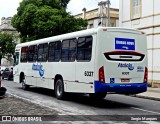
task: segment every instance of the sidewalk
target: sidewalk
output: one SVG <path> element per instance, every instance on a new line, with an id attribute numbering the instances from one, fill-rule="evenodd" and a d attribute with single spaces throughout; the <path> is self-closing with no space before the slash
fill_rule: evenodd
<path id="1" fill-rule="evenodd" d="M 147 92 L 141 93 L 136 95 L 136 97 L 144 98 L 149 99 L 157 100 L 160 101 L 160 88 L 152 88 L 148 87 Z"/>

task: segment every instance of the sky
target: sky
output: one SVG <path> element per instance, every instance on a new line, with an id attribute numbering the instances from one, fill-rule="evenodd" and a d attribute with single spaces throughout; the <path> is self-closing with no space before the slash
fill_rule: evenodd
<path id="1" fill-rule="evenodd" d="M 82 10 L 84 7 L 88 10 L 86 11 L 93 9 L 98 8 L 98 2 L 102 1 L 106 1 L 104 0 L 70 0 L 70 1 L 67 7 L 67 11 L 71 13 L 73 15 L 80 13 L 82 13 Z M 4 17 L 12 17 L 15 16 L 13 15 L 17 13 L 17 9 L 19 5 L 19 3 L 23 0 L 0 0 L 0 25 L 1 23 L 1 18 Z M 114 8 L 119 8 L 119 0 L 110 0 L 111 4 L 111 7 Z"/>

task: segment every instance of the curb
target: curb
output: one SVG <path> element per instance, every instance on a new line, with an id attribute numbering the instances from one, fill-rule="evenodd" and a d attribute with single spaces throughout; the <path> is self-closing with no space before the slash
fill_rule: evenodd
<path id="1" fill-rule="evenodd" d="M 150 92 L 156 93 L 160 93 L 160 91 L 158 90 L 147 90 Z"/>
<path id="2" fill-rule="evenodd" d="M 138 95 L 136 95 L 132 97 L 135 97 L 147 99 L 153 100 L 160 101 L 160 98 L 159 98 L 148 96 Z"/>

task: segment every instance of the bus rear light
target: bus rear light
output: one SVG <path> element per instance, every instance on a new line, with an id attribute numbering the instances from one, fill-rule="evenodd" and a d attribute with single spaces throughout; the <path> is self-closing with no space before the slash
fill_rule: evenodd
<path id="1" fill-rule="evenodd" d="M 101 82 L 105 82 L 104 69 L 103 65 L 100 69 L 99 67 L 99 81 Z"/>
<path id="2" fill-rule="evenodd" d="M 144 82 L 148 82 L 148 69 L 149 68 L 145 67 L 144 80 Z"/>

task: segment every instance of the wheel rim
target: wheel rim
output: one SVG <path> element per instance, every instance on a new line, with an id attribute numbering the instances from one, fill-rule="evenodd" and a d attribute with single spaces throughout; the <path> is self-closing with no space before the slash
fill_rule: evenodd
<path id="1" fill-rule="evenodd" d="M 63 84 L 59 83 L 57 85 L 57 95 L 60 96 L 61 96 L 61 95 L 63 91 L 62 85 Z"/>

